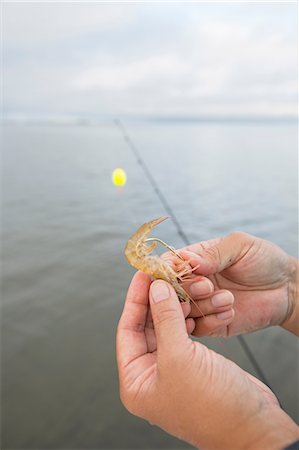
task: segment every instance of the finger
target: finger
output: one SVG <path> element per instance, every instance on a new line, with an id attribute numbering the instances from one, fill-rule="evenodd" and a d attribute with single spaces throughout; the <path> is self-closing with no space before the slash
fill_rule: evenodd
<path id="1" fill-rule="evenodd" d="M 147 341 L 148 352 L 152 353 L 153 352 L 157 350 L 157 344 L 155 332 L 153 328 L 145 328 L 146 339 Z M 193 318 L 187 318 L 185 321 L 186 326 L 186 330 L 189 336 L 192 333 L 195 327 L 195 322 Z"/>
<path id="2" fill-rule="evenodd" d="M 157 345 L 155 332 L 153 328 L 146 328 L 145 331 L 146 338 L 147 344 L 147 350 L 150 354 L 151 353 L 157 350 Z"/>
<path id="3" fill-rule="evenodd" d="M 183 302 L 182 301 L 181 306 L 183 313 L 185 319 L 190 313 L 191 311 L 191 306 L 189 302 Z"/>
<path id="4" fill-rule="evenodd" d="M 119 322 L 117 333 L 117 358 L 119 367 L 126 366 L 132 361 L 147 352 L 147 344 L 144 332 L 149 304 L 148 303 L 148 294 L 150 283 L 151 283 L 150 276 L 141 272 L 137 272 L 134 276 L 129 287 L 122 315 Z"/>
<path id="5" fill-rule="evenodd" d="M 149 308 L 147 315 L 146 323 L 145 328 L 145 332 L 147 344 L 148 352 L 152 352 L 156 350 L 157 348 L 156 338 L 154 328 L 151 312 Z M 185 302 L 187 303 L 181 303 L 181 307 L 184 315 L 185 320 L 191 311 L 191 307 L 190 303 Z M 187 331 L 190 335 L 194 328 L 195 324 L 193 320 L 193 319 L 188 320 L 187 318 L 186 323 L 186 328 L 187 326 L 187 320 L 188 322 L 188 326 Z"/>
<path id="6" fill-rule="evenodd" d="M 176 249 L 176 251 L 179 255 L 185 259 L 183 255 L 185 251 L 193 253 L 198 254 L 202 251 L 205 246 L 209 246 L 218 244 L 218 242 L 223 238 L 217 238 L 206 241 L 201 241 L 201 242 L 186 246 L 179 249 Z M 176 256 L 175 256 L 173 252 L 167 251 L 160 256 L 161 258 L 174 264 L 178 264 L 180 259 Z"/>
<path id="7" fill-rule="evenodd" d="M 190 296 L 193 300 L 197 300 L 203 298 L 205 298 L 211 296 L 214 290 L 214 286 L 211 280 L 210 280 L 206 277 L 196 275 L 192 280 L 185 282 L 182 283 L 182 286 L 184 289 Z"/>
<path id="8" fill-rule="evenodd" d="M 188 335 L 186 330 L 186 326 L 183 312 L 175 291 L 171 285 L 161 280 L 157 280 L 152 283 L 150 287 L 150 303 L 152 315 L 157 341 L 157 349 L 160 354 L 168 355 L 180 348 L 185 339 Z"/>
<path id="9" fill-rule="evenodd" d="M 202 242 L 188 247 L 189 250 L 182 250 L 178 253 L 185 259 L 187 259 L 191 267 L 200 266 L 193 272 L 203 275 L 210 275 L 221 271 L 229 267 L 239 261 L 248 251 L 252 246 L 255 240 L 255 238 L 245 233 L 239 232 L 234 232 L 222 238 L 214 240 Z M 192 253 L 190 250 L 191 247 Z"/>
<path id="10" fill-rule="evenodd" d="M 229 331 L 228 326 L 232 323 L 235 313 L 233 308 L 226 311 L 216 314 L 209 315 L 201 318 L 195 319 L 195 327 L 192 333 L 195 337 L 212 336 L 229 336 Z"/>
<path id="11" fill-rule="evenodd" d="M 194 319 L 190 318 L 187 318 L 185 322 L 186 324 L 186 328 L 187 332 L 189 335 L 193 332 L 195 327 L 195 323 Z"/>
<path id="12" fill-rule="evenodd" d="M 224 289 L 216 291 L 214 295 L 209 298 L 198 300 L 191 303 L 191 311 L 188 317 L 202 317 L 202 313 L 205 315 L 215 314 L 231 309 L 234 303 L 234 295 L 229 291 Z"/>
<path id="13" fill-rule="evenodd" d="M 179 254 L 179 250 L 177 250 L 178 255 L 173 254 L 175 253 L 170 252 L 166 252 L 160 256 L 165 261 L 173 268 L 175 272 L 179 272 L 182 270 L 190 269 L 190 274 L 192 274 L 191 267 L 188 263 L 182 256 L 178 256 Z"/>
<path id="14" fill-rule="evenodd" d="M 218 245 L 222 238 L 223 237 L 218 237 L 216 238 L 204 241 L 200 241 L 200 242 L 189 245 L 179 250 L 184 250 L 189 251 L 193 253 L 200 254 L 204 248 L 216 245 Z"/>
<path id="15" fill-rule="evenodd" d="M 168 262 L 176 261 L 177 257 L 171 252 L 169 251 L 168 251 L 164 252 L 164 253 L 160 255 L 160 258 L 164 260 L 165 261 L 170 261 Z"/>
<path id="16" fill-rule="evenodd" d="M 191 304 L 188 302 L 180 302 L 181 306 L 184 316 L 185 320 L 191 311 Z M 149 328 L 154 328 L 152 316 L 151 311 L 149 308 L 147 315 L 146 324 L 146 329 Z"/>

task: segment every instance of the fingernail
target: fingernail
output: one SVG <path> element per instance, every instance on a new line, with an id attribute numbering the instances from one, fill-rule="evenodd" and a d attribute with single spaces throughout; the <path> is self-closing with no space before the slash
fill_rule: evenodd
<path id="1" fill-rule="evenodd" d="M 232 294 L 229 292 L 219 292 L 221 293 L 216 293 L 212 298 L 211 300 L 212 304 L 214 307 L 218 307 L 227 306 L 233 304 L 234 299 Z"/>
<path id="2" fill-rule="evenodd" d="M 202 295 L 206 295 L 212 292 L 213 290 L 213 286 L 211 282 L 207 280 L 202 280 L 204 281 L 200 281 L 193 283 L 190 287 L 190 291 L 192 296 L 196 297 Z"/>
<path id="3" fill-rule="evenodd" d="M 226 320 L 230 319 L 233 315 L 233 311 L 231 308 L 230 310 L 220 313 L 216 315 L 217 319 L 222 320 Z"/>
<path id="4" fill-rule="evenodd" d="M 151 286 L 151 293 L 153 301 L 156 303 L 160 302 L 160 301 L 168 299 L 170 295 L 169 289 L 167 283 L 162 281 L 155 281 Z"/>

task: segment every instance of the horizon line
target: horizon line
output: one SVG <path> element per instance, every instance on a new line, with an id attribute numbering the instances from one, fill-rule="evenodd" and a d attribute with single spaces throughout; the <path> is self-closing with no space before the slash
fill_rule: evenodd
<path id="1" fill-rule="evenodd" d="M 137 122 L 172 123 L 197 123 L 201 122 L 205 123 L 212 122 L 271 122 L 298 122 L 298 115 L 282 116 L 256 115 L 161 115 L 149 114 L 145 115 L 127 114 L 92 114 L 88 115 L 72 114 L 52 114 L 48 115 L 30 114 L 2 114 L 2 122 L 7 123 L 23 123 L 28 124 L 32 123 L 37 124 L 66 124 L 95 125 L 104 121 L 114 121 L 120 118 L 124 120 Z"/>

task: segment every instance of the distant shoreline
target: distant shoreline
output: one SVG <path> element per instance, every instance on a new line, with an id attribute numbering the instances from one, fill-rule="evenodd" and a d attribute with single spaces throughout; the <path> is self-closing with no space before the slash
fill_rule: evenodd
<path id="1" fill-rule="evenodd" d="M 249 123 L 260 124 L 272 123 L 279 124 L 298 124 L 298 117 L 294 116 L 289 116 L 285 117 L 279 116 L 244 116 L 240 117 L 234 116 L 162 116 L 155 115 L 139 116 L 118 115 L 104 116 L 47 116 L 29 116 L 5 115 L 2 116 L 2 122 L 7 125 L 29 125 L 52 126 L 64 126 L 68 125 L 73 126 L 97 126 L 105 124 L 110 124 L 119 118 L 126 123 L 142 123 L 169 124 L 173 123 L 177 124 L 206 124 L 210 123 L 227 124 L 251 124 Z"/>

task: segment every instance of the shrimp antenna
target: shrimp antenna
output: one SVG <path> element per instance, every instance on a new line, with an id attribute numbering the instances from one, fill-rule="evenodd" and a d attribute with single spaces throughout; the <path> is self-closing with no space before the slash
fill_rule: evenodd
<path id="1" fill-rule="evenodd" d="M 148 238 L 144 241 L 146 242 L 153 241 L 158 242 L 170 250 L 171 252 L 182 260 L 184 261 L 184 260 L 177 252 L 174 247 L 170 246 L 160 239 L 158 238 Z"/>

